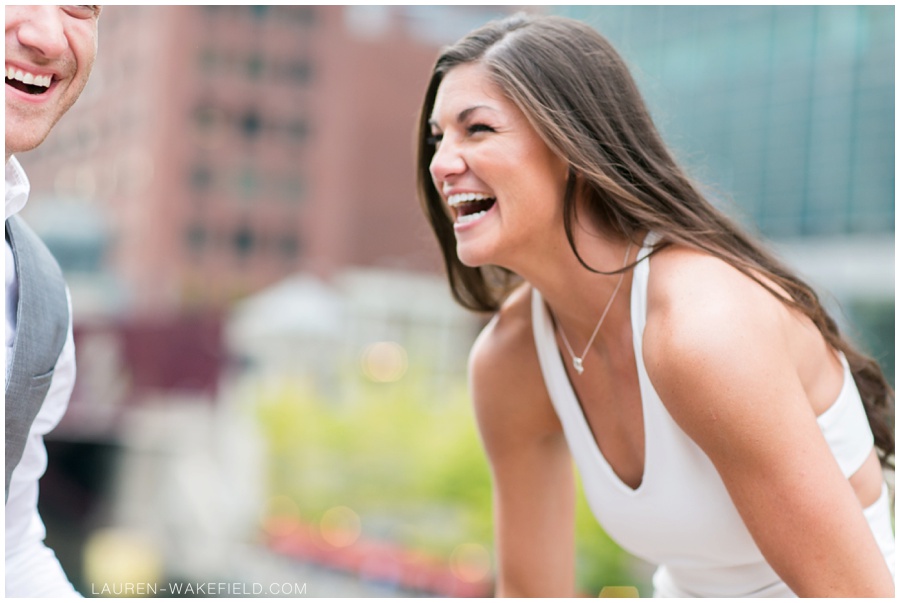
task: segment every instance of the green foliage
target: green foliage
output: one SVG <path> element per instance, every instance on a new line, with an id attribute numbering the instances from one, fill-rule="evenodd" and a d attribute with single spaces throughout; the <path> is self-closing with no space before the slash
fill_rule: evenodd
<path id="1" fill-rule="evenodd" d="M 260 400 L 259 416 L 270 447 L 270 481 L 273 495 L 285 495 L 295 501 L 303 519 L 313 523 L 325 510 L 340 505 L 351 508 L 363 518 L 363 531 L 374 537 L 391 539 L 416 548 L 447 554 L 460 542 L 490 543 L 490 478 L 480 447 L 472 414 L 464 394 L 443 397 L 438 403 L 410 374 L 397 383 L 373 383 L 352 377 L 344 401 L 324 400 L 300 383 L 284 383 L 279 391 Z"/>
<path id="2" fill-rule="evenodd" d="M 360 516 L 364 537 L 391 541 L 445 558 L 461 543 L 476 543 L 493 550 L 490 476 L 464 382 L 437 395 L 428 377 L 410 372 L 396 383 L 374 383 L 354 374 L 345 377 L 340 400 L 326 399 L 304 383 L 284 381 L 278 389 L 259 396 L 258 415 L 269 445 L 270 496 L 285 496 L 295 502 L 301 520 L 314 524 L 330 507 L 347 506 Z M 579 589 L 595 596 L 603 586 L 635 583 L 629 572 L 630 557 L 608 539 L 580 496 L 577 514 Z"/>
<path id="3" fill-rule="evenodd" d="M 634 561 L 631 555 L 620 548 L 603 530 L 597 522 L 588 505 L 579 480 L 576 513 L 576 539 L 578 587 L 588 596 L 596 597 L 605 586 L 637 586 L 642 596 L 652 596 L 652 590 L 643 577 L 636 575 L 634 571 Z"/>

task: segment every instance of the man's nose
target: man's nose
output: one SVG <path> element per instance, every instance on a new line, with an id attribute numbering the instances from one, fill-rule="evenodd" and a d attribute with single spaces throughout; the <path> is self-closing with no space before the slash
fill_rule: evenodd
<path id="1" fill-rule="evenodd" d="M 31 6 L 18 26 L 16 33 L 19 43 L 26 47 L 30 48 L 47 58 L 58 58 L 66 52 L 68 45 L 63 19 L 63 13 L 58 6 L 53 5 Z"/>

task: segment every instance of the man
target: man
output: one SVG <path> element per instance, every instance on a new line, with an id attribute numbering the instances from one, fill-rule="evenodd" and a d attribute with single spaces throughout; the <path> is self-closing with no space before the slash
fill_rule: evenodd
<path id="1" fill-rule="evenodd" d="M 6 361 L 5 384 L 6 414 L 5 461 L 6 596 L 79 596 L 72 587 L 53 552 L 43 544 L 45 529 L 37 510 L 38 482 L 48 463 L 43 437 L 59 422 L 66 408 L 76 375 L 69 295 L 60 271 L 51 254 L 16 214 L 27 203 L 29 182 L 14 155 L 39 146 L 57 122 L 81 94 L 96 57 L 99 5 L 73 5 L 69 6 L 6 6 L 6 97 L 5 120 L 6 152 Z"/>

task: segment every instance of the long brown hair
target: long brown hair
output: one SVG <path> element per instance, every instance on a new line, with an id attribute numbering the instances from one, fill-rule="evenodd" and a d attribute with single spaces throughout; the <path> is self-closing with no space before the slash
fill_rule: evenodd
<path id="1" fill-rule="evenodd" d="M 596 30 L 576 20 L 553 16 L 519 15 L 488 23 L 442 52 L 435 64 L 419 117 L 417 179 L 420 201 L 440 244 L 452 294 L 461 305 L 474 311 L 495 312 L 519 278 L 500 266 L 467 267 L 458 259 L 452 222 L 430 175 L 429 166 L 434 153 L 429 124 L 437 92 L 444 75 L 455 66 L 478 61 L 487 67 L 497 85 L 523 112 L 550 149 L 568 161 L 571 173 L 564 201 L 565 231 L 574 253 L 587 269 L 597 272 L 583 261 L 572 238 L 576 192 L 583 197 L 585 210 L 599 227 L 639 244 L 638 233 L 649 230 L 661 235 L 653 253 L 672 243 L 704 251 L 723 260 L 761 284 L 780 300 L 808 315 L 832 347 L 845 353 L 864 404 L 882 464 L 894 464 L 894 393 L 876 362 L 855 349 L 841 334 L 812 289 L 706 199 L 676 163 L 658 133 L 629 70 L 613 47 Z"/>

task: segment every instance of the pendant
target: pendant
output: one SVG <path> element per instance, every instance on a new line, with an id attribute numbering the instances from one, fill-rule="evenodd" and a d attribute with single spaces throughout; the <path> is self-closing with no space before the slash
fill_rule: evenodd
<path id="1" fill-rule="evenodd" d="M 583 374 L 584 370 L 582 359 L 577 357 L 573 357 L 573 364 L 576 371 L 579 375 Z"/>

